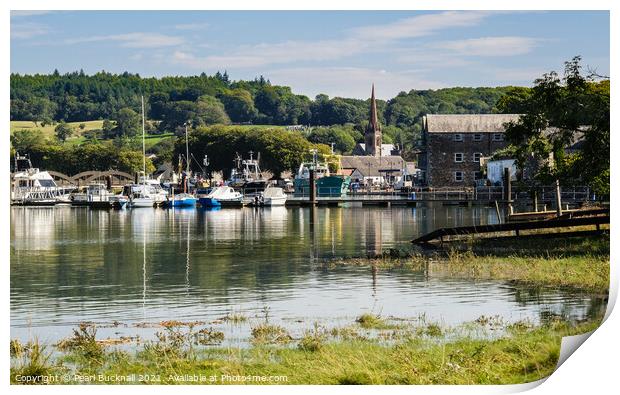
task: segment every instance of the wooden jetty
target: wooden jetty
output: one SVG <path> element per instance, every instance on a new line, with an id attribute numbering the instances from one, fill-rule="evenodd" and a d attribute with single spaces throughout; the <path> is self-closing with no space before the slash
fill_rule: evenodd
<path id="1" fill-rule="evenodd" d="M 610 223 L 610 217 L 608 213 L 607 215 L 600 215 L 583 217 L 561 218 L 539 221 L 517 222 L 489 225 L 468 226 L 445 228 L 441 228 L 420 237 L 412 241 L 412 243 L 419 244 L 427 244 L 434 240 L 444 241 L 444 237 L 503 232 L 515 232 L 515 236 L 520 236 L 520 231 L 560 228 L 583 226 L 596 226 L 596 232 L 601 232 L 600 225 Z M 555 236 L 564 237 L 582 235 L 593 231 L 577 231 L 571 232 L 543 233 L 545 237 Z"/>
<path id="2" fill-rule="evenodd" d="M 527 212 L 519 213 L 515 213 L 507 215 L 507 221 L 510 222 L 531 221 L 536 220 L 545 220 L 557 218 L 557 211 L 552 211 Z M 563 210 L 562 215 L 558 218 L 572 218 L 588 216 L 609 214 L 610 212 L 609 208 L 594 208 L 590 209 L 581 209 Z"/>

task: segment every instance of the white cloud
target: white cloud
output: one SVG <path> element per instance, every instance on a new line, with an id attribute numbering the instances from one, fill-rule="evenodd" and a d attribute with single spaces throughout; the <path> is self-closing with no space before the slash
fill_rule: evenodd
<path id="1" fill-rule="evenodd" d="M 11 39 L 26 39 L 47 34 L 49 33 L 49 29 L 46 25 L 35 23 L 26 22 L 24 23 L 11 23 Z"/>
<path id="2" fill-rule="evenodd" d="M 512 56 L 525 54 L 530 52 L 539 44 L 540 40 L 535 38 L 515 36 L 506 36 L 502 37 L 486 37 L 470 39 L 440 42 L 433 45 L 434 47 L 457 52 L 462 55 L 469 56 Z"/>
<path id="3" fill-rule="evenodd" d="M 211 68 L 215 69 L 220 68 L 231 69 L 257 67 L 272 64 L 278 64 L 305 61 L 320 61 L 333 60 L 359 53 L 368 48 L 365 43 L 355 40 L 321 40 L 319 41 L 288 41 L 270 44 L 266 43 L 250 46 L 244 46 L 230 53 L 219 55 L 197 56 L 192 53 L 181 51 L 175 51 L 172 58 L 174 62 L 186 65 L 193 68 L 207 69 Z"/>
<path id="4" fill-rule="evenodd" d="M 109 41 L 120 42 L 120 47 L 135 48 L 154 48 L 175 46 L 183 44 L 185 41 L 182 37 L 166 35 L 157 33 L 141 32 L 133 32 L 135 33 L 130 33 L 111 35 L 105 35 L 68 39 L 63 42 L 66 44 L 74 44 L 94 42 Z"/>
<path id="5" fill-rule="evenodd" d="M 458 27 L 466 27 L 478 25 L 485 18 L 491 13 L 488 12 L 464 11 L 448 11 L 435 14 L 428 14 L 402 19 L 390 24 L 363 27 L 352 30 L 354 36 L 360 39 L 379 40 L 394 40 L 419 37 L 429 35 L 441 30 Z"/>
<path id="6" fill-rule="evenodd" d="M 291 68 L 270 70 L 265 73 L 272 83 L 291 86 L 293 91 L 313 97 L 320 93 L 327 93 L 331 96 L 352 97 L 365 99 L 369 97 L 372 83 L 376 83 L 376 94 L 378 98 L 387 99 L 396 96 L 399 92 L 414 89 L 432 89 L 446 86 L 439 82 L 426 79 L 416 70 L 402 71 L 391 71 L 380 69 L 349 67 L 336 67 L 314 68 L 302 67 L 300 68 Z"/>
<path id="7" fill-rule="evenodd" d="M 250 46 L 243 46 L 234 51 L 224 54 L 201 56 L 187 52 L 178 52 L 174 54 L 173 61 L 193 68 L 204 69 L 216 69 L 223 68 L 227 69 L 257 67 L 273 64 L 280 64 L 304 61 L 323 61 L 340 59 L 359 54 L 389 50 L 390 44 L 400 39 L 411 38 L 432 34 L 446 28 L 473 26 L 480 23 L 490 13 L 473 11 L 461 12 L 449 11 L 436 14 L 428 14 L 402 19 L 390 24 L 363 27 L 349 30 L 343 38 L 338 39 L 311 41 L 287 41 L 275 43 L 266 43 Z"/>

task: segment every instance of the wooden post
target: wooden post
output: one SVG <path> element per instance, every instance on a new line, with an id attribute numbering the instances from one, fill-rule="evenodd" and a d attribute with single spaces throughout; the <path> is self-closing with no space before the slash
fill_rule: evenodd
<path id="1" fill-rule="evenodd" d="M 510 168 L 506 167 L 505 169 L 504 167 L 504 200 L 508 202 L 512 201 L 511 200 L 511 185 Z"/>
<path id="2" fill-rule="evenodd" d="M 538 212 L 538 194 L 536 190 L 534 190 L 533 193 L 533 206 L 534 212 Z"/>
<path id="3" fill-rule="evenodd" d="M 497 214 L 498 223 L 500 224 L 502 223 L 500 213 L 498 204 L 497 200 L 495 200 L 496 216 Z"/>
<path id="4" fill-rule="evenodd" d="M 311 205 L 317 204 L 316 203 L 316 189 L 315 174 L 315 170 L 310 168 L 309 173 L 309 201 Z"/>
<path id="5" fill-rule="evenodd" d="M 562 214 L 561 192 L 559 181 L 559 179 L 556 179 L 556 209 L 557 215 L 559 218 Z"/>

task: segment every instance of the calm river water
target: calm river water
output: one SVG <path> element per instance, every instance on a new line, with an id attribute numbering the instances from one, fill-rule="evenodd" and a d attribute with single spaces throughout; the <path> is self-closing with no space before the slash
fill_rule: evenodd
<path id="1" fill-rule="evenodd" d="M 138 334 L 148 338 L 157 329 L 137 328 L 136 324 L 175 320 L 213 321 L 233 311 L 252 318 L 245 325 L 214 324 L 226 332 L 227 342 L 246 338 L 253 321 L 263 318 L 266 309 L 271 320 L 287 326 L 294 333 L 319 322 L 327 326 L 346 325 L 365 312 L 404 318 L 425 315 L 427 319 L 450 325 L 473 320 L 482 315 L 500 315 L 506 320 L 529 319 L 536 322 L 550 313 L 581 320 L 602 311 L 605 303 L 600 297 L 550 288 L 530 287 L 499 281 L 460 280 L 430 277 L 422 271 L 400 270 L 380 271 L 374 275 L 368 267 L 342 267 L 326 270 L 321 265 L 327 258 L 361 256 L 408 243 L 412 238 L 441 226 L 494 223 L 495 209 L 435 206 L 415 208 L 306 208 L 224 209 L 215 211 L 146 209 L 103 211 L 66 207 L 44 208 L 11 208 L 11 336 L 26 340 L 36 337 L 43 341 L 53 341 L 67 336 L 80 321 L 91 321 L 103 324 L 119 321 L 118 326 L 99 329 L 101 337 Z"/>

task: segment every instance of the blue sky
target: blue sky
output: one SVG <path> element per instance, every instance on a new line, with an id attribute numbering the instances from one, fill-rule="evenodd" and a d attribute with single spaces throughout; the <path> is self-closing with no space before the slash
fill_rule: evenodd
<path id="1" fill-rule="evenodd" d="M 581 54 L 584 64 L 596 69 L 601 74 L 609 75 L 609 13 L 605 11 L 490 12 L 480 11 L 344 11 L 280 12 L 268 11 L 246 12 L 196 11 L 78 11 L 72 12 L 12 11 L 11 16 L 11 72 L 28 73 L 50 73 L 56 68 L 62 73 L 82 69 L 88 74 L 103 70 L 114 72 L 127 71 L 145 76 L 212 74 L 219 70 L 227 70 L 232 79 L 251 79 L 262 74 L 273 83 L 292 86 L 294 92 L 314 97 L 318 92 L 336 96 L 367 98 L 372 81 L 377 85 L 377 96 L 384 99 L 393 97 L 400 91 L 458 86 L 531 85 L 535 78 L 550 70 L 561 71 L 565 60 Z"/>

